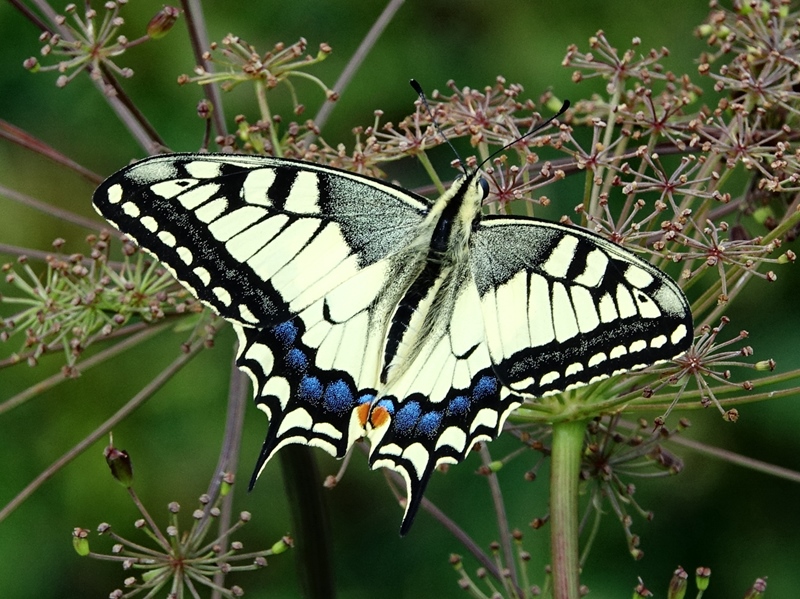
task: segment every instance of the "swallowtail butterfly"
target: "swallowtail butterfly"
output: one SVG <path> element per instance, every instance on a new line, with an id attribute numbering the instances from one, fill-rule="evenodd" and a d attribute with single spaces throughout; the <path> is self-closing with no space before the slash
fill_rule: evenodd
<path id="1" fill-rule="evenodd" d="M 475 172 L 466 174 L 435 202 L 385 182 L 326 166 L 286 158 L 223 154 L 174 154 L 150 157 L 113 174 L 94 192 L 93 205 L 104 218 L 163 263 L 194 296 L 233 324 L 240 341 L 237 365 L 252 378 L 256 404 L 271 420 L 251 486 L 275 451 L 292 442 L 319 447 L 340 459 L 362 435 L 371 441 L 370 466 L 394 469 L 406 480 L 408 499 L 400 534 L 407 533 L 436 465 L 462 462 L 475 442 L 495 439 L 509 414 L 525 400 L 537 398 L 677 356 L 689 346 L 693 333 L 690 310 L 682 291 L 667 275 L 619 246 L 582 229 L 521 216 L 484 216 L 480 210 L 489 185 Z"/>

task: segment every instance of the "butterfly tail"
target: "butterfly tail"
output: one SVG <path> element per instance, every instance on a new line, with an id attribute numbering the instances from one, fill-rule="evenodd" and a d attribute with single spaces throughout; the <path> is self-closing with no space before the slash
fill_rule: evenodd
<path id="1" fill-rule="evenodd" d="M 424 498 L 424 494 L 432 469 L 428 469 L 421 480 L 411 481 L 406 478 L 406 505 L 399 533 L 401 537 L 406 535 L 410 530 L 420 506 Z"/>
<path id="2" fill-rule="evenodd" d="M 435 468 L 435 464 L 428 455 L 421 452 L 417 455 L 408 452 L 404 455 L 397 455 L 388 460 L 373 449 L 369 461 L 370 467 L 374 469 L 385 467 L 398 473 L 404 481 L 406 489 L 406 496 L 405 509 L 399 535 L 405 536 L 410 530 L 423 499 L 425 491 L 431 475 Z"/>
<path id="3" fill-rule="evenodd" d="M 277 435 L 273 432 L 277 430 L 271 423 L 266 437 L 256 462 L 248 487 L 248 492 L 254 488 L 256 482 L 267 463 L 271 459 L 278 447 L 278 443 Z"/>

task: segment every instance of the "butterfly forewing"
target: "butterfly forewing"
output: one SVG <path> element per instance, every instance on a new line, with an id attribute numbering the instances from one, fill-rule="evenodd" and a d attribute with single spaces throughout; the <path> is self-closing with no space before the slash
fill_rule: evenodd
<path id="1" fill-rule="evenodd" d="M 282 322 L 310 305 L 370 265 L 412 244 L 429 205 L 421 198 L 367 178 L 296 161 L 263 157 L 188 154 L 151 157 L 120 171 L 104 182 L 94 195 L 94 206 L 105 218 L 168 266 L 179 280 L 200 299 L 224 317 L 249 327 Z M 366 293 L 380 292 L 379 285 Z"/>
<path id="2" fill-rule="evenodd" d="M 488 346 L 495 371 L 502 382 L 516 393 L 532 397 L 539 397 L 675 357 L 689 346 L 692 336 L 691 314 L 684 295 L 675 283 L 661 271 L 611 242 L 579 229 L 527 218 L 487 217 L 480 224 L 472 239 L 471 263 L 480 295 Z"/>

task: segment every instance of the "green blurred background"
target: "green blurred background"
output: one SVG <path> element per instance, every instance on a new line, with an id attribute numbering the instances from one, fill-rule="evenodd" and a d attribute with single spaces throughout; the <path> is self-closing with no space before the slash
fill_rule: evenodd
<path id="1" fill-rule="evenodd" d="M 371 123 L 373 110 L 382 109 L 393 122 L 410 112 L 415 98 L 406 81 L 416 77 L 430 93 L 452 79 L 460 86 L 490 86 L 497 75 L 522 84 L 533 99 L 549 88 L 560 98 L 578 99 L 603 90 L 600 80 L 573 85 L 570 70 L 560 65 L 568 43 L 587 49 L 587 38 L 602 28 L 615 46 L 625 49 L 635 35 L 642 39 L 642 48 L 668 46 L 667 68 L 696 75 L 695 60 L 705 45 L 691 34 L 708 12 L 706 2 L 459 0 L 408 1 L 390 24 L 344 94 L 323 134 L 329 143 L 351 143 L 350 128 Z M 800 489 L 797 485 L 682 451 L 688 467 L 678 478 L 637 481 L 639 502 L 656 513 L 654 522 L 634 521 L 646 558 L 636 563 L 628 556 L 620 524 L 609 514 L 583 577 L 595 597 L 629 597 L 638 575 L 661 598 L 674 567 L 710 566 L 713 573 L 708 599 L 740 597 L 757 576 L 769 576 L 769 598 L 796 597 L 800 582 Z M 138 516 L 123 489 L 108 476 L 100 442 L 60 472 L 0 526 L 0 597 L 104 597 L 126 577 L 117 565 L 79 559 L 70 546 L 73 526 L 92 528 L 106 520 L 127 537 L 140 540 L 131 523 Z M 144 406 L 114 430 L 116 443 L 134 456 L 137 491 L 158 522 L 165 522 L 167 502 L 181 502 L 186 522 L 216 463 L 224 423 L 233 334 L 225 329 L 212 350 L 205 351 Z M 408 538 L 397 537 L 401 513 L 379 473 L 369 472 L 357 453 L 343 482 L 328 496 L 340 598 L 464 596 L 447 561 L 450 553 L 465 550 L 430 518 L 422 513 Z M 185 335 L 166 333 L 130 353 L 57 388 L 0 417 L 0 505 L 7 502 L 49 464 L 108 417 L 176 356 Z M 84 76 L 58 90 L 54 74 L 28 74 L 21 62 L 39 52 L 38 31 L 8 3 L 0 7 L 0 117 L 30 132 L 97 173 L 107 175 L 143 153 Z M 364 0 L 269 2 L 227 0 L 204 3 L 211 41 L 233 32 L 265 52 L 276 42 L 307 38 L 310 50 L 327 41 L 334 54 L 312 71 L 331 86 L 384 5 Z M 203 130 L 195 114 L 200 88 L 174 84 L 178 74 L 191 72 L 193 63 L 182 20 L 166 38 L 131 50 L 117 64 L 133 68 L 137 76 L 123 85 L 174 151 L 197 149 Z M 716 411 L 688 414 L 694 424 L 686 436 L 791 468 L 800 469 L 797 434 L 800 412 L 792 399 L 742 407 L 739 423 L 724 424 Z M 748 329 L 758 359 L 775 358 L 781 371 L 800 366 L 797 347 L 796 273 L 783 267 L 774 286 L 757 280 L 731 309 L 731 332 Z M 0 141 L 0 184 L 90 217 L 91 186 L 79 177 L 5 141 Z M 473 455 L 463 465 L 433 478 L 427 496 L 465 527 L 483 547 L 496 538 L 487 485 L 473 474 L 479 462 Z M 516 460 L 500 474 L 511 523 L 526 532 L 533 581 L 541 582 L 549 531 L 531 531 L 528 522 L 546 513 L 546 468 L 536 483 L 522 483 L 521 475 L 533 465 L 534 455 Z M 235 509 L 252 511 L 254 519 L 239 536 L 248 551 L 268 547 L 291 527 L 278 463 L 272 462 L 253 493 L 238 492 Z M 0 198 L 0 242 L 46 250 L 56 236 L 67 239 L 66 252 L 83 252 L 86 232 Z M 272 559 L 267 570 L 230 578 L 254 597 L 297 597 L 292 552 Z M 0 400 L 59 370 L 61 356 L 50 356 L 33 370 L 23 365 L 0 371 Z M 239 477 L 247 478 L 266 429 L 266 419 L 248 404 Z M 135 39 L 162 4 L 160 0 L 129 0 L 123 32 Z M 229 129 L 236 114 L 256 115 L 251 91 L 244 86 L 225 97 Z M 390 174 L 409 185 L 422 180 L 420 165 L 408 162 Z M 318 90 L 300 83 L 299 89 L 311 117 L 322 98 Z M 316 451 L 322 474 L 335 473 L 339 463 Z M 491 445 L 493 455 L 502 456 L 517 444 L 503 437 Z M 288 114 L 288 96 L 275 94 L 276 112 Z M 93 537 L 93 547 L 108 551 L 111 542 Z M 435 157 L 443 169 L 452 156 L 444 150 Z M 556 197 L 566 212 L 576 200 Z M 0 356 L 19 347 L 14 339 Z"/>

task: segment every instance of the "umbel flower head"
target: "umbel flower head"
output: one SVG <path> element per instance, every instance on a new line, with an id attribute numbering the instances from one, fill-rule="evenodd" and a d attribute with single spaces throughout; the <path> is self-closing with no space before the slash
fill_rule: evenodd
<path id="1" fill-rule="evenodd" d="M 86 70 L 94 80 L 101 80 L 103 71 L 108 78 L 112 73 L 125 78 L 133 77 L 133 72 L 130 68 L 118 66 L 114 60 L 130 48 L 152 39 L 157 39 L 166 35 L 177 20 L 179 13 L 175 7 L 164 6 L 150 21 L 145 35 L 132 41 L 117 32 L 126 23 L 119 13 L 122 6 L 127 4 L 127 0 L 108 0 L 100 12 L 86 3 L 82 9 L 72 2 L 65 7 L 65 14 L 55 16 L 55 25 L 59 27 L 60 33 L 43 32 L 39 39 L 43 43 L 41 55 L 46 58 L 57 57 L 61 60 L 55 65 L 41 65 L 35 57 L 25 59 L 24 67 L 34 72 L 55 70 L 60 74 L 56 81 L 57 87 L 64 87 L 80 73 Z"/>
<path id="2" fill-rule="evenodd" d="M 207 540 L 210 531 L 220 516 L 220 502 L 231 491 L 234 480 L 232 474 L 225 474 L 216 501 L 204 494 L 199 498 L 199 506 L 193 511 L 191 527 L 182 530 L 179 518 L 181 507 L 176 501 L 168 504 L 169 524 L 163 530 L 157 525 L 138 497 L 133 488 L 133 469 L 129 454 L 111 444 L 103 452 L 113 477 L 125 486 L 142 517 L 135 521 L 134 526 L 148 538 L 151 545 L 127 539 L 113 531 L 110 524 L 102 523 L 96 528 L 99 534 L 110 538 L 115 542 L 109 555 L 91 551 L 88 529 L 78 528 L 73 529 L 73 547 L 80 556 L 121 563 L 124 570 L 132 573 L 124 580 L 124 589 L 117 589 L 109 595 L 113 599 L 141 596 L 150 598 L 167 589 L 167 598 L 176 599 L 187 596 L 198 598 L 200 589 L 209 589 L 226 598 L 243 596 L 243 589 L 238 584 L 227 588 L 220 585 L 216 577 L 232 572 L 260 569 L 267 565 L 267 557 L 285 552 L 293 543 L 291 537 L 285 536 L 274 543 L 269 549 L 246 553 L 241 542 L 232 540 L 232 536 L 251 519 L 250 512 L 241 512 L 237 521 L 212 539 Z"/>

